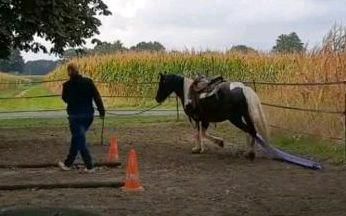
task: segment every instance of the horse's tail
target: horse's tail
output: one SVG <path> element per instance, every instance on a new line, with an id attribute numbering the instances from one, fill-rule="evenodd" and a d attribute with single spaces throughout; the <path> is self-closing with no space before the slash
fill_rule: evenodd
<path id="1" fill-rule="evenodd" d="M 248 111 L 252 121 L 253 121 L 256 131 L 267 141 L 269 141 L 269 131 L 265 115 L 259 98 L 255 91 L 251 88 L 246 86 L 244 86 L 243 91 L 243 93 L 246 99 L 248 106 Z"/>

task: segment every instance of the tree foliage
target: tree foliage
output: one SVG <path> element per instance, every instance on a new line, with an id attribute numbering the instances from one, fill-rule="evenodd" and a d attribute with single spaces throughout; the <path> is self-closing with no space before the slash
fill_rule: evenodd
<path id="1" fill-rule="evenodd" d="M 107 54 L 130 51 L 139 51 L 137 52 L 143 51 L 156 52 L 165 51 L 165 47 L 160 43 L 155 41 L 153 42 L 141 42 L 136 45 L 129 48 L 125 47 L 121 41 L 120 40 L 116 40 L 116 41 L 112 43 L 98 40 L 99 39 L 94 39 L 93 38 L 92 43 L 96 45 L 92 48 L 90 49 L 85 48 L 81 49 L 69 49 L 64 52 L 63 57 L 65 59 L 69 59 L 75 57 L 79 57 L 88 55 Z"/>
<path id="2" fill-rule="evenodd" d="M 273 48 L 273 52 L 280 53 L 298 53 L 303 52 L 305 51 L 304 44 L 295 32 L 293 32 L 289 34 L 283 34 L 278 37 L 276 41 L 276 45 Z"/>
<path id="3" fill-rule="evenodd" d="M 165 47 L 160 43 L 156 41 L 152 42 L 143 42 L 145 41 L 141 42 L 136 45 L 131 47 L 130 50 L 137 51 L 143 51 L 156 52 L 165 51 Z"/>
<path id="4" fill-rule="evenodd" d="M 69 59 L 75 57 L 79 57 L 87 55 L 102 54 L 108 54 L 118 52 L 123 52 L 128 50 L 127 48 L 123 46 L 123 43 L 119 40 L 116 41 L 112 43 L 107 42 L 103 42 L 97 39 L 92 39 L 92 43 L 96 45 L 94 47 L 90 49 L 86 48 L 78 49 L 69 49 L 64 52 L 63 57 L 65 59 Z"/>
<path id="5" fill-rule="evenodd" d="M 99 33 L 98 28 L 101 24 L 100 20 L 95 16 L 100 15 L 110 15 L 111 13 L 108 9 L 106 4 L 101 0 L 70 0 L 66 1 L 48 0 L 0 0 L 0 58 L 7 58 L 10 54 L 12 49 L 16 49 L 37 52 L 41 49 L 44 53 L 48 52 L 47 48 L 33 39 L 35 35 L 53 43 L 53 47 L 49 51 L 56 54 L 62 54 L 65 47 L 71 47 L 82 46 L 85 42 L 85 38 L 89 38 Z"/>
<path id="6" fill-rule="evenodd" d="M 0 71 L 3 72 L 17 72 L 21 73 L 23 70 L 24 64 L 25 64 L 23 59 L 19 51 L 17 50 L 12 50 L 9 57 L 6 59 L 0 59 Z"/>
<path id="7" fill-rule="evenodd" d="M 107 54 L 117 52 L 122 52 L 127 50 L 127 48 L 123 46 L 123 43 L 119 40 L 116 41 L 112 43 L 107 42 L 103 42 L 99 41 L 93 49 L 92 51 L 91 49 L 91 53 L 96 54 Z"/>
<path id="8" fill-rule="evenodd" d="M 231 49 L 230 49 L 226 52 L 230 53 L 235 52 L 247 54 L 248 53 L 256 53 L 258 52 L 254 49 L 245 45 L 235 45 L 237 46 L 232 46 Z"/>
<path id="9" fill-rule="evenodd" d="M 44 60 L 37 60 L 35 61 L 30 61 L 26 62 L 23 72 L 24 74 L 39 75 L 44 75 L 54 70 L 58 64 L 58 61 Z"/>

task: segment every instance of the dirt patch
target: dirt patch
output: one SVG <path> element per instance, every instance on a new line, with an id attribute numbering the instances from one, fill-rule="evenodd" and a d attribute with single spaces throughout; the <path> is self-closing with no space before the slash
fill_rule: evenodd
<path id="1" fill-rule="evenodd" d="M 209 152 L 202 155 L 195 155 L 191 154 L 193 140 L 190 126 L 182 123 L 167 123 L 165 124 L 145 124 L 141 126 L 121 127 L 116 130 L 119 142 L 121 161 L 125 163 L 127 154 L 132 145 L 137 151 L 140 163 L 141 180 L 145 188 L 145 192 L 135 193 L 125 193 L 118 189 L 103 188 L 97 189 L 68 189 L 46 190 L 0 191 L 0 203 L 3 208 L 15 207 L 46 207 L 82 209 L 104 215 L 338 215 L 346 215 L 346 173 L 344 167 L 327 166 L 324 171 L 313 171 L 260 157 L 253 162 L 246 160 L 241 153 L 247 149 L 243 143 L 244 138 L 231 128 L 227 134 L 227 140 L 225 149 L 220 149 L 215 145 L 208 142 Z M 68 146 L 69 135 L 67 130 L 52 128 L 38 128 L 34 129 L 0 129 L 0 163 L 35 163 L 52 162 L 64 159 Z M 120 181 L 125 176 L 124 167 L 117 168 L 99 168 L 95 174 L 82 174 L 76 170 L 69 172 L 62 172 L 57 169 L 0 169 L 0 184 L 40 182 L 48 183 L 61 182 L 98 180 L 102 181 L 109 180 Z M 107 148 L 95 144 L 90 148 L 96 161 L 103 161 L 106 157 Z M 214 128 L 214 132 L 221 133 Z"/>

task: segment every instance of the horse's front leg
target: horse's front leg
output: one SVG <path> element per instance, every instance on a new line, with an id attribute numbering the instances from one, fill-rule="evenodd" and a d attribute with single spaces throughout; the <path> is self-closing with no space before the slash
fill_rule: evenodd
<path id="1" fill-rule="evenodd" d="M 207 133 L 207 130 L 209 126 L 209 122 L 203 121 L 202 122 L 202 137 L 207 139 L 216 144 L 220 147 L 223 148 L 224 146 L 224 140 L 222 138 L 211 135 Z"/>
<path id="2" fill-rule="evenodd" d="M 196 144 L 192 149 L 192 153 L 202 153 L 206 151 L 205 144 L 204 146 L 202 132 L 201 122 L 197 122 L 197 129 L 196 140 Z"/>
<path id="3" fill-rule="evenodd" d="M 203 130 L 202 133 L 203 137 L 204 137 L 209 140 L 216 144 L 220 147 L 223 148 L 224 146 L 224 140 L 222 138 L 211 135 L 206 132 L 206 129 L 201 129 Z"/>
<path id="4" fill-rule="evenodd" d="M 195 136 L 196 140 L 195 145 L 192 149 L 192 153 L 200 153 L 201 151 L 201 138 L 199 134 L 199 131 L 198 131 Z"/>

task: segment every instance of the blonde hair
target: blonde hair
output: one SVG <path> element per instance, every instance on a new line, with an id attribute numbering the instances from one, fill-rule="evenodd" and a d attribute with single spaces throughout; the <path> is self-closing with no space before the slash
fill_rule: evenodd
<path id="1" fill-rule="evenodd" d="M 67 67 L 67 70 L 70 71 L 77 72 L 78 73 L 79 72 L 78 67 L 75 63 L 69 63 Z"/>

